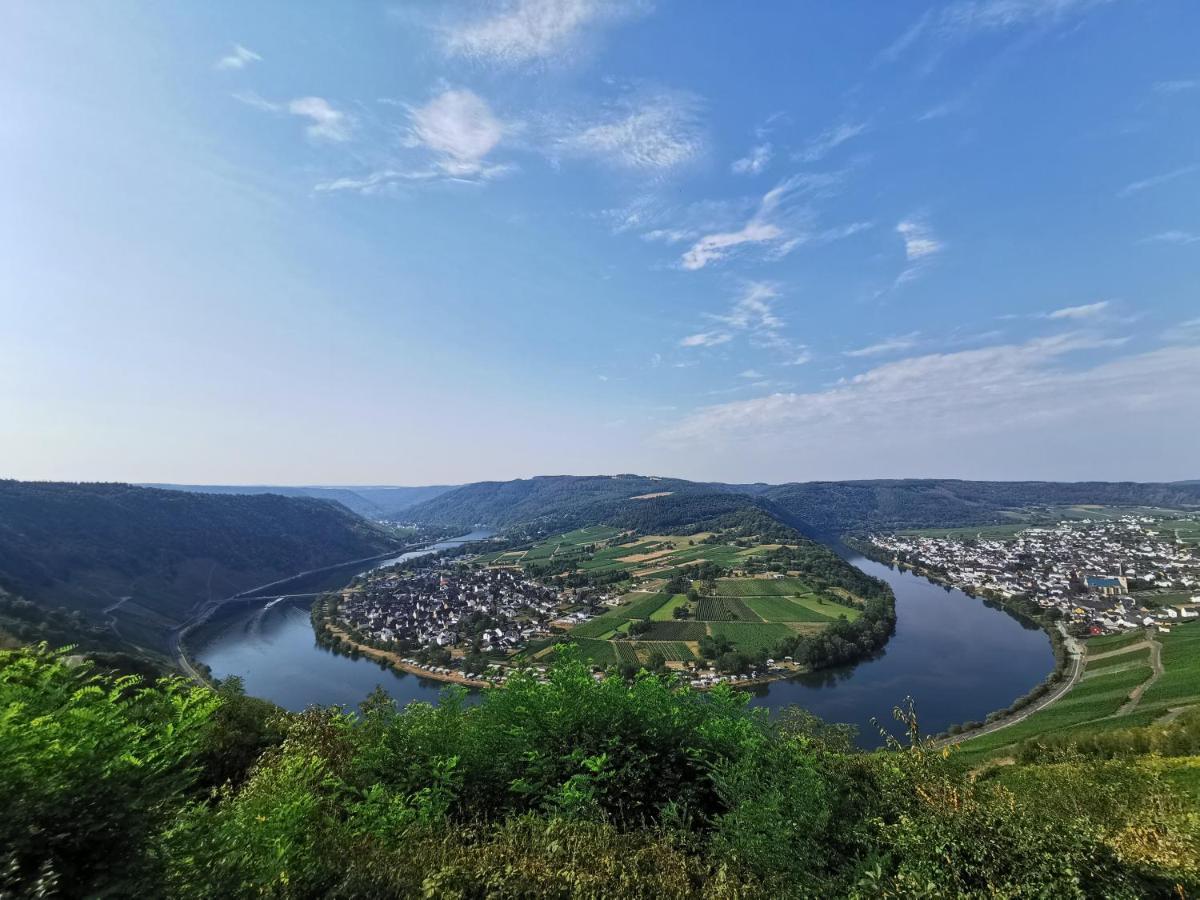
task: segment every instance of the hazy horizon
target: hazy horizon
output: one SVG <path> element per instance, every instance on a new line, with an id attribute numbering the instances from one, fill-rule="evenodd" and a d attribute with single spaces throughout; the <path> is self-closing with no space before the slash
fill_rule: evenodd
<path id="1" fill-rule="evenodd" d="M 0 9 L 0 191 L 8 211 L 0 226 L 0 478 L 258 486 L 439 485 L 547 474 L 640 472 L 731 483 L 923 477 L 1005 480 L 1194 480 L 1200 435 L 1200 73 L 1195 50 L 1200 8 L 1182 0 L 947 0 L 919 9 L 873 3 L 700 5 L 673 0 L 509 0 L 448 5 L 395 2 L 301 6 L 277 1 L 257 4 L 11 3 Z"/>

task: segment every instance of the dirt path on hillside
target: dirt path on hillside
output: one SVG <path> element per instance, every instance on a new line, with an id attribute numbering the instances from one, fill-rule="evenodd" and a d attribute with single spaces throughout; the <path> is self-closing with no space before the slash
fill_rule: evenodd
<path id="1" fill-rule="evenodd" d="M 1086 656 L 1087 661 L 1094 661 L 1108 658 L 1158 646 L 1156 641 L 1148 639 L 1143 641 L 1113 650 L 1097 654 Z"/>
<path id="2" fill-rule="evenodd" d="M 1182 713 L 1195 708 L 1200 704 L 1189 704 L 1181 706 L 1169 708 L 1165 714 L 1154 721 L 1154 725 L 1165 725 L 1169 724 L 1179 717 Z"/>
<path id="3" fill-rule="evenodd" d="M 1151 665 L 1153 671 L 1151 677 L 1141 684 L 1134 688 L 1125 704 L 1120 707 L 1114 717 L 1126 716 L 1135 710 L 1146 689 L 1153 685 L 1161 676 L 1164 670 L 1161 658 L 1161 644 L 1151 635 L 1146 643 L 1150 648 Z M 1101 658 L 1102 654 L 1094 658 Z"/>

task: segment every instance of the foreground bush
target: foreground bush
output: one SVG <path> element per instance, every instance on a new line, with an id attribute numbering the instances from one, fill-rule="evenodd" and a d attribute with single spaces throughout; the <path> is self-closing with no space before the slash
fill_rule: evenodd
<path id="1" fill-rule="evenodd" d="M 845 731 L 797 711 L 771 722 L 733 691 L 691 692 L 656 676 L 598 681 L 571 658 L 554 665 L 547 685 L 520 675 L 470 708 L 452 691 L 438 707 L 418 703 L 401 712 L 382 694 L 369 698 L 358 715 L 325 708 L 287 716 L 248 701 L 233 684 L 215 693 L 168 683 L 153 689 L 95 675 L 43 650 L 0 653 L 0 748 L 21 761 L 16 814 L 2 826 L 10 852 L 9 893 L 20 896 L 49 886 L 68 896 L 275 897 L 929 897 L 1186 897 L 1196 890 L 1196 819 L 1152 781 L 1094 777 L 1078 764 L 1012 768 L 1007 780 L 971 781 L 921 741 L 870 755 L 851 751 Z M 72 724 L 73 736 L 48 731 L 47 717 Z"/>

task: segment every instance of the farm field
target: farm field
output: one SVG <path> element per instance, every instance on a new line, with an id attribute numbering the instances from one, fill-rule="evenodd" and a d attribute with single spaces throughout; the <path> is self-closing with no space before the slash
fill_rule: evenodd
<path id="1" fill-rule="evenodd" d="M 708 626 L 705 622 L 686 620 L 675 620 L 664 622 L 652 622 L 650 629 L 640 635 L 641 639 L 649 641 L 697 641 L 704 637 L 708 634 Z"/>
<path id="2" fill-rule="evenodd" d="M 799 578 L 786 577 L 782 578 L 723 578 L 717 580 L 715 593 L 719 596 L 726 597 L 768 596 L 780 597 L 811 593 L 811 588 L 807 582 Z"/>
<path id="3" fill-rule="evenodd" d="M 652 621 L 669 621 L 673 619 L 675 614 L 676 609 L 687 606 L 689 601 L 686 595 L 682 594 L 676 594 L 671 597 L 669 601 L 665 603 L 649 616 Z"/>
<path id="4" fill-rule="evenodd" d="M 1139 631 L 1088 640 L 1083 677 L 1063 699 L 1011 726 L 959 744 L 959 755 L 968 765 L 995 755 L 1010 755 L 1021 741 L 1047 734 L 1075 737 L 1101 732 L 1150 725 L 1172 715 L 1174 711 L 1200 705 L 1200 622 L 1174 626 L 1169 633 L 1151 632 L 1151 636 L 1161 647 L 1162 676 L 1153 680 L 1150 650 L 1132 646 L 1145 641 L 1148 633 Z M 1141 685 L 1145 689 L 1135 704 L 1129 702 L 1130 694 Z M 1099 654 L 1115 654 L 1096 659 Z"/>
<path id="5" fill-rule="evenodd" d="M 852 620 L 860 616 L 857 597 L 828 590 L 818 597 L 809 581 L 795 576 L 761 577 L 750 574 L 738 575 L 755 556 L 779 549 L 779 544 L 720 543 L 709 531 L 687 536 L 663 534 L 642 535 L 600 525 L 542 539 L 526 549 L 496 552 L 479 558 L 484 564 L 528 566 L 535 578 L 577 572 L 594 575 L 624 575 L 633 588 L 623 595 L 618 606 L 570 629 L 565 639 L 583 643 L 585 659 L 596 665 L 631 664 L 635 655 L 646 658 L 641 645 L 663 644 L 669 660 L 696 659 L 698 642 L 710 636 L 727 638 L 737 651 L 754 655 L 772 652 L 781 640 L 814 633 L 843 617 Z M 690 570 L 706 562 L 718 565 L 729 574 L 712 582 L 690 581 L 697 593 L 668 593 L 664 586 L 678 574 L 688 579 Z M 682 591 L 678 581 L 672 589 Z M 597 644 L 611 644 L 607 650 Z"/>
<path id="6" fill-rule="evenodd" d="M 684 641 L 640 641 L 633 644 L 634 649 L 643 664 L 649 661 L 654 652 L 660 653 L 667 662 L 674 661 L 685 662 L 695 660 L 697 656 Z"/>
<path id="7" fill-rule="evenodd" d="M 857 610 L 826 602 L 825 607 L 830 612 L 818 611 L 816 601 L 806 604 L 799 600 L 785 597 L 751 597 L 742 602 L 763 621 L 770 622 L 828 622 L 837 617 L 837 612 L 842 611 L 849 618 L 851 614 L 857 616 Z"/>
<path id="8" fill-rule="evenodd" d="M 731 641 L 740 649 L 750 653 L 769 652 L 783 639 L 793 636 L 795 632 L 784 623 L 733 622 L 716 622 L 709 626 L 714 637 L 723 637 Z"/>

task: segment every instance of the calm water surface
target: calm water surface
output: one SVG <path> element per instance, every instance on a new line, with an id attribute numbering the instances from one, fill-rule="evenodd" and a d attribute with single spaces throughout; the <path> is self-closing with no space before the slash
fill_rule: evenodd
<path id="1" fill-rule="evenodd" d="M 870 719 L 892 726 L 891 709 L 909 695 L 915 700 L 923 732 L 932 733 L 1003 707 L 1038 684 L 1053 669 L 1053 654 L 1046 634 L 956 590 L 947 590 L 921 577 L 853 555 L 848 560 L 869 574 L 887 581 L 896 593 L 897 630 L 880 656 L 854 665 L 766 685 L 753 694 L 750 705 L 777 709 L 800 704 L 828 721 L 856 724 L 862 747 L 878 746 L 880 739 Z M 248 692 L 297 711 L 312 703 L 355 705 L 379 684 L 402 704 L 415 700 L 435 701 L 445 685 L 411 675 L 393 673 L 366 659 L 352 660 L 316 645 L 309 617 L 310 601 L 281 598 L 238 609 L 219 618 L 190 640 L 196 657 L 210 666 L 215 676 L 242 675 Z M 456 540 L 480 539 L 488 533 L 475 533 Z M 379 565 L 387 565 L 415 555 L 407 554 Z"/>

